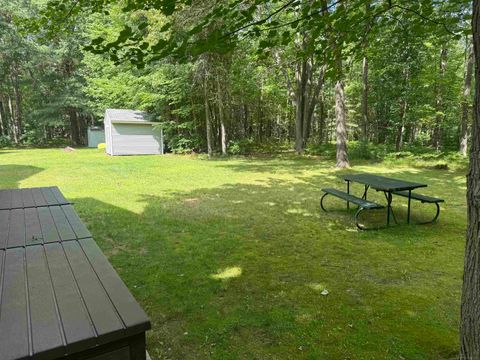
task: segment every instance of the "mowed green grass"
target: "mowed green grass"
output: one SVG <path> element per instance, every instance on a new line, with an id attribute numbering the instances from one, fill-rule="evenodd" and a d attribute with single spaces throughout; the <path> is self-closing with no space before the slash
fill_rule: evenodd
<path id="1" fill-rule="evenodd" d="M 422 193 L 440 196 L 446 199 L 438 224 L 424 226 L 400 225 L 385 230 L 366 232 L 357 231 L 353 223 L 353 213 L 346 211 L 343 203 L 331 201 L 329 206 L 339 210 L 326 213 L 319 211 L 320 189 L 325 186 L 344 188 L 340 175 L 346 172 L 334 170 L 332 162 L 311 158 L 242 158 L 210 161 L 193 157 L 167 156 L 110 157 L 95 150 L 79 150 L 67 153 L 59 149 L 41 150 L 0 150 L 0 188 L 27 187 L 57 185 L 68 198 L 74 201 L 76 209 L 113 265 L 151 318 L 152 328 L 147 337 L 149 351 L 153 359 L 436 359 L 456 357 L 466 212 L 465 195 L 465 170 L 431 170 L 385 164 L 361 163 L 348 172 L 370 172 L 430 184 Z M 415 219 L 433 215 L 434 208 L 414 204 Z M 405 199 L 394 198 L 395 212 L 400 220 L 405 218 Z M 353 191 L 361 194 L 361 186 L 355 185 Z M 372 192 L 372 197 L 381 201 L 380 194 Z M 320 294 L 325 288 L 330 293 L 326 296 Z"/>

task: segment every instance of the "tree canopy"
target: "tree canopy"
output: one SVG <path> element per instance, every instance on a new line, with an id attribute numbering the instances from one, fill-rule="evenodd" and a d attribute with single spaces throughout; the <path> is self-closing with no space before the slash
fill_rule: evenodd
<path id="1" fill-rule="evenodd" d="M 68 138 L 75 144 L 84 143 L 86 127 L 99 122 L 106 107 L 140 108 L 152 112 L 165 128 L 169 148 L 176 152 L 202 151 L 240 153 L 269 144 L 276 146 L 290 143 L 299 154 L 305 151 L 319 153 L 332 141 L 337 140 L 337 150 L 344 153 L 336 162 L 341 166 L 348 166 L 346 142 L 355 140 L 393 147 L 399 152 L 404 146 L 429 146 L 450 151 L 458 147 L 468 128 L 462 127 L 463 103 L 471 107 L 471 94 L 464 96 L 468 52 L 471 47 L 469 24 L 471 14 L 470 1 L 375 1 L 371 0 L 315 1 L 216 1 L 52 0 L 54 1 L 10 2 L 1 13 L 2 25 L 10 30 L 1 34 L 1 43 L 6 49 L 1 59 L 3 84 L 0 92 L 3 142 L 43 143 Z"/>

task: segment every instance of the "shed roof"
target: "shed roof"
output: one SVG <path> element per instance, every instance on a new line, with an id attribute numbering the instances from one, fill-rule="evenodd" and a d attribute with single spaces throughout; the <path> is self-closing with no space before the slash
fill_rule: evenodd
<path id="1" fill-rule="evenodd" d="M 119 109 L 106 109 L 106 113 L 111 122 L 119 122 L 138 123 L 151 124 L 152 122 L 148 114 L 145 112 L 139 110 Z"/>

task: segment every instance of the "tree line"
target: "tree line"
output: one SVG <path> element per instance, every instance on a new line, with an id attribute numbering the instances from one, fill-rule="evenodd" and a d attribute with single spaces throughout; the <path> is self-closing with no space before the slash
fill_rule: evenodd
<path id="1" fill-rule="evenodd" d="M 383 1 L 264 1 L 228 6 L 229 2 L 199 1 L 189 5 L 180 2 L 171 14 L 157 7 L 134 1 L 97 2 L 93 1 L 31 2 L 1 0 L 0 23 L 0 131 L 2 144 L 43 144 L 67 139 L 76 145 L 85 144 L 86 127 L 101 123 L 105 108 L 138 108 L 150 112 L 164 127 L 169 148 L 176 153 L 199 152 L 229 154 L 243 153 L 256 144 L 291 145 L 297 153 L 321 151 L 323 143 L 337 142 L 337 167 L 348 167 L 347 143 L 353 140 L 388 145 L 400 152 L 405 146 L 427 146 L 440 150 L 457 150 L 466 155 L 469 121 L 471 117 L 473 60 L 471 33 L 466 31 L 471 10 L 466 1 L 439 3 L 422 1 L 406 7 Z M 62 20 L 63 29 L 51 37 L 41 21 L 48 17 Z"/>

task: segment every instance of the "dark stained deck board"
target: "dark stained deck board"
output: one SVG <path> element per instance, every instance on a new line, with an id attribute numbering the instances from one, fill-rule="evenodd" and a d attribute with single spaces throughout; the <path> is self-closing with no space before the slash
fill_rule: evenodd
<path id="1" fill-rule="evenodd" d="M 17 189 L 13 190 L 12 189 L 11 208 L 14 209 L 18 208 L 22 208 L 24 207 L 23 202 L 21 190 Z"/>
<path id="2" fill-rule="evenodd" d="M 62 321 L 62 327 L 67 345 L 67 352 L 71 353 L 86 347 L 86 348 L 96 346 L 96 335 L 86 308 L 77 285 L 61 244 L 59 243 L 51 243 L 44 246 L 49 267 L 52 281 L 55 291 L 55 296 L 59 313 Z"/>
<path id="3" fill-rule="evenodd" d="M 56 187 L 51 187 L 50 189 L 55 197 L 57 201 L 57 204 L 62 204 L 60 205 L 66 204 L 70 204 L 70 203 L 64 196 L 61 192 L 58 187 L 54 186 Z"/>
<path id="4" fill-rule="evenodd" d="M 35 205 L 35 206 L 39 207 L 42 206 L 46 206 L 48 205 L 45 199 L 44 198 L 41 188 L 32 188 L 32 195 L 34 199 Z"/>
<path id="5" fill-rule="evenodd" d="M 65 215 L 62 208 L 59 206 L 48 207 L 52 216 L 57 230 L 61 240 L 63 241 L 76 239 L 77 238 L 75 233 Z"/>
<path id="6" fill-rule="evenodd" d="M 10 211 L 8 210 L 0 210 L 0 249 L 4 249 L 7 247 L 9 228 L 10 215 Z"/>
<path id="7" fill-rule="evenodd" d="M 24 208 L 25 216 L 25 224 L 26 232 L 25 241 L 26 245 L 39 244 L 43 244 L 43 237 L 37 210 L 36 208 Z"/>
<path id="8" fill-rule="evenodd" d="M 104 343 L 121 338 L 124 334 L 124 327 L 105 290 L 99 281 L 87 258 L 76 241 L 72 241 L 62 243 L 65 252 L 76 281 L 97 333 L 99 337 L 99 342 Z"/>
<path id="9" fill-rule="evenodd" d="M 88 230 L 71 205 L 63 205 L 65 206 L 61 206 L 61 207 L 65 214 L 78 239 L 91 237 L 92 236 Z"/>
<path id="10" fill-rule="evenodd" d="M 0 319 L 0 348 L 2 360 L 20 359 L 24 359 L 28 357 L 30 352 L 29 339 L 30 335 L 25 277 L 24 254 L 24 248 L 14 248 L 5 250 L 3 282 L 1 298 Z"/>
<path id="11" fill-rule="evenodd" d="M 32 347 L 33 353 L 41 353 L 45 356 L 56 357 L 61 357 L 65 352 L 64 342 L 62 337 L 60 319 L 57 311 L 53 289 L 50 277 L 43 246 L 30 246 L 25 248 L 26 256 L 26 263 L 29 306 L 32 335 Z"/>
<path id="12" fill-rule="evenodd" d="M 0 190 L 0 209 L 9 209 L 11 208 L 12 190 L 8 189 L 4 190 Z"/>
<path id="13" fill-rule="evenodd" d="M 20 189 L 24 208 L 35 207 L 35 203 L 32 191 L 32 189 L 28 188 L 26 189 Z"/>
<path id="14" fill-rule="evenodd" d="M 45 188 L 41 188 L 42 194 L 45 200 L 49 206 L 52 205 L 58 205 L 58 202 L 52 191 L 50 187 L 43 187 Z"/>
<path id="15" fill-rule="evenodd" d="M 57 242 L 61 240 L 59 236 L 52 216 L 49 207 L 41 207 L 37 209 L 38 215 L 42 231 L 43 239 L 43 243 Z"/>
<path id="16" fill-rule="evenodd" d="M 7 247 L 16 247 L 25 245 L 25 236 L 26 232 L 24 210 L 22 209 L 15 209 L 10 211 L 10 221 Z"/>
<path id="17" fill-rule="evenodd" d="M 79 240 L 79 242 L 100 281 L 107 292 L 111 300 L 126 327 L 128 332 L 138 333 L 140 331 L 145 331 L 149 329 L 149 324 L 144 323 L 147 316 L 143 310 L 139 305 L 124 283 L 117 274 L 107 259 L 93 239 L 92 238 Z"/>

